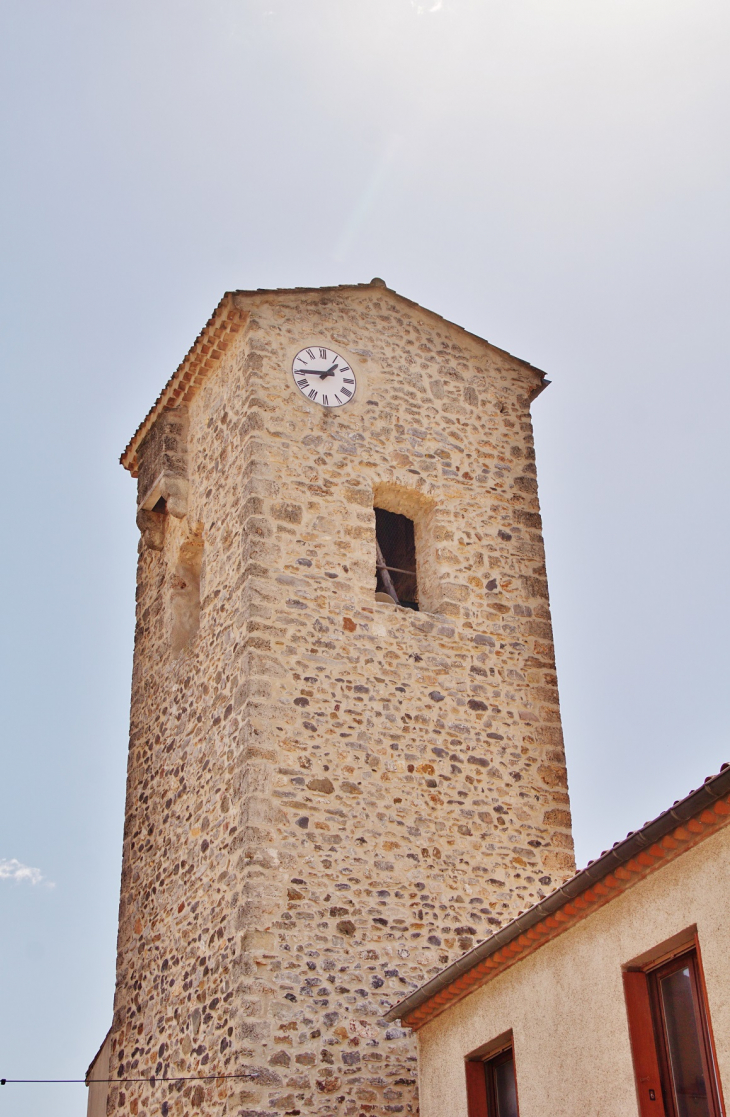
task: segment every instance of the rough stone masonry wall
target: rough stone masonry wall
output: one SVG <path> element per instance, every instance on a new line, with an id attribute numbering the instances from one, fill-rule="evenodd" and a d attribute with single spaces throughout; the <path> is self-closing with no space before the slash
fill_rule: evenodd
<path id="1" fill-rule="evenodd" d="M 380 1019 L 385 1006 L 551 890 L 574 869 L 528 398 L 540 380 L 529 368 L 382 290 L 238 296 L 250 316 L 245 334 L 190 405 L 188 517 L 165 517 L 162 550 L 141 546 L 116 995 L 111 1062 L 112 1078 L 156 1076 L 155 1085 L 125 1083 L 111 1090 L 108 1112 L 141 1115 L 414 1114 L 417 1110 L 415 1040 Z M 373 500 L 415 518 L 422 612 L 375 602 Z M 308 404 L 291 384 L 291 357 L 303 344 L 318 341 L 342 352 L 358 374 L 357 399 L 335 414 Z M 180 555 L 202 538 L 199 629 L 178 654 L 170 650 L 175 594 L 181 592 Z M 251 1074 L 251 1078 L 163 1084 L 160 1076 Z"/>

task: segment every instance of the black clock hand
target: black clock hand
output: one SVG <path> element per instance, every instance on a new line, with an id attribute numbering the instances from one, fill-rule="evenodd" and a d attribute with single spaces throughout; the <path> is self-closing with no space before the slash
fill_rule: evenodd
<path id="1" fill-rule="evenodd" d="M 296 374 L 313 377 L 319 376 L 322 380 L 329 376 L 334 376 L 338 368 L 336 361 L 328 370 L 298 369 Z"/>

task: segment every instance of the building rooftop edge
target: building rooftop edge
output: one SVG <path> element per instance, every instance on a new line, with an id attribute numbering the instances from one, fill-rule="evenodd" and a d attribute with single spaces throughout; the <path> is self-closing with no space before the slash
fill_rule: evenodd
<path id="1" fill-rule="evenodd" d="M 99 1058 L 106 1043 L 111 1033 L 113 1025 L 110 1026 L 103 1040 L 87 1069 L 84 1080 L 87 1087 L 91 1081 L 90 1077 L 96 1063 Z"/>
<path id="2" fill-rule="evenodd" d="M 399 1020 L 416 1029 L 505 969 L 511 962 L 493 965 L 493 972 L 484 972 L 474 981 L 448 995 L 455 983 L 533 930 L 532 942 L 514 952 L 516 961 L 572 926 L 591 911 L 576 910 L 573 902 L 648 851 L 684 824 L 696 819 L 730 793 L 730 765 L 724 764 L 719 773 L 706 779 L 704 784 L 635 832 L 630 832 L 625 838 L 577 873 L 559 888 L 462 956 L 391 1008 L 383 1017 L 390 1022 Z M 533 929 L 566 907 L 573 908 L 569 914 L 538 941 Z M 624 888 L 614 883 L 612 892 L 604 888 L 591 910 L 620 894 L 639 877 L 624 882 Z M 679 852 L 715 832 L 719 826 L 715 823 L 702 828 Z M 722 812 L 720 824 L 730 820 L 730 807 Z M 646 871 L 655 866 L 641 862 Z"/>
<path id="3" fill-rule="evenodd" d="M 377 282 L 326 286 L 317 288 L 303 287 L 227 291 L 224 295 L 181 363 L 169 379 L 120 456 L 120 463 L 136 477 L 138 468 L 137 450 L 156 419 L 161 412 L 189 401 L 222 356 L 230 343 L 232 335 L 239 332 L 248 316 L 237 307 L 235 300 L 241 297 L 300 294 L 312 292 L 361 291 L 372 290 L 379 293 L 386 291 L 408 305 L 419 309 L 515 361 L 529 369 L 541 378 L 532 399 L 549 383 L 543 371 L 457 324 L 409 299 L 390 288 L 382 280 Z"/>

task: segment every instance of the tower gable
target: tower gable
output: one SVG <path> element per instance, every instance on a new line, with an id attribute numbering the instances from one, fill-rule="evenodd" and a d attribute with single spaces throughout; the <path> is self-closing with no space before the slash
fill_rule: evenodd
<path id="1" fill-rule="evenodd" d="M 137 450 L 162 411 L 186 405 L 224 356 L 245 324 L 248 310 L 253 306 L 259 305 L 263 296 L 268 299 L 284 299 L 291 296 L 327 296 L 333 293 L 360 292 L 375 287 L 381 301 L 386 295 L 402 309 L 406 307 L 419 310 L 429 319 L 451 330 L 455 336 L 469 339 L 479 347 L 484 347 L 522 366 L 537 378 L 531 385 L 532 398 L 547 385 L 544 374 L 533 366 L 494 346 L 472 333 L 386 287 L 383 281 L 374 281 L 370 284 L 344 285 L 330 288 L 308 289 L 304 288 L 226 293 L 183 360 L 168 381 L 152 407 L 121 455 L 121 464 L 136 476 L 139 468 Z"/>

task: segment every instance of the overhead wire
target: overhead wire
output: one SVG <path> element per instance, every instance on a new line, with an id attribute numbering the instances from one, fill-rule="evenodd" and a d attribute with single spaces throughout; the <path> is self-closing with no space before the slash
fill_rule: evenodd
<path id="1" fill-rule="evenodd" d="M 154 1075 L 145 1077 L 123 1078 L 100 1078 L 90 1079 L 87 1083 L 86 1079 L 22 1079 L 0 1078 L 0 1086 L 11 1084 L 109 1084 L 146 1083 L 153 1087 L 162 1083 L 172 1083 L 190 1081 L 213 1081 L 221 1079 L 250 1079 L 258 1077 L 258 1073 L 244 1073 L 240 1074 L 217 1074 L 202 1076 L 190 1076 L 160 1077 Z"/>

